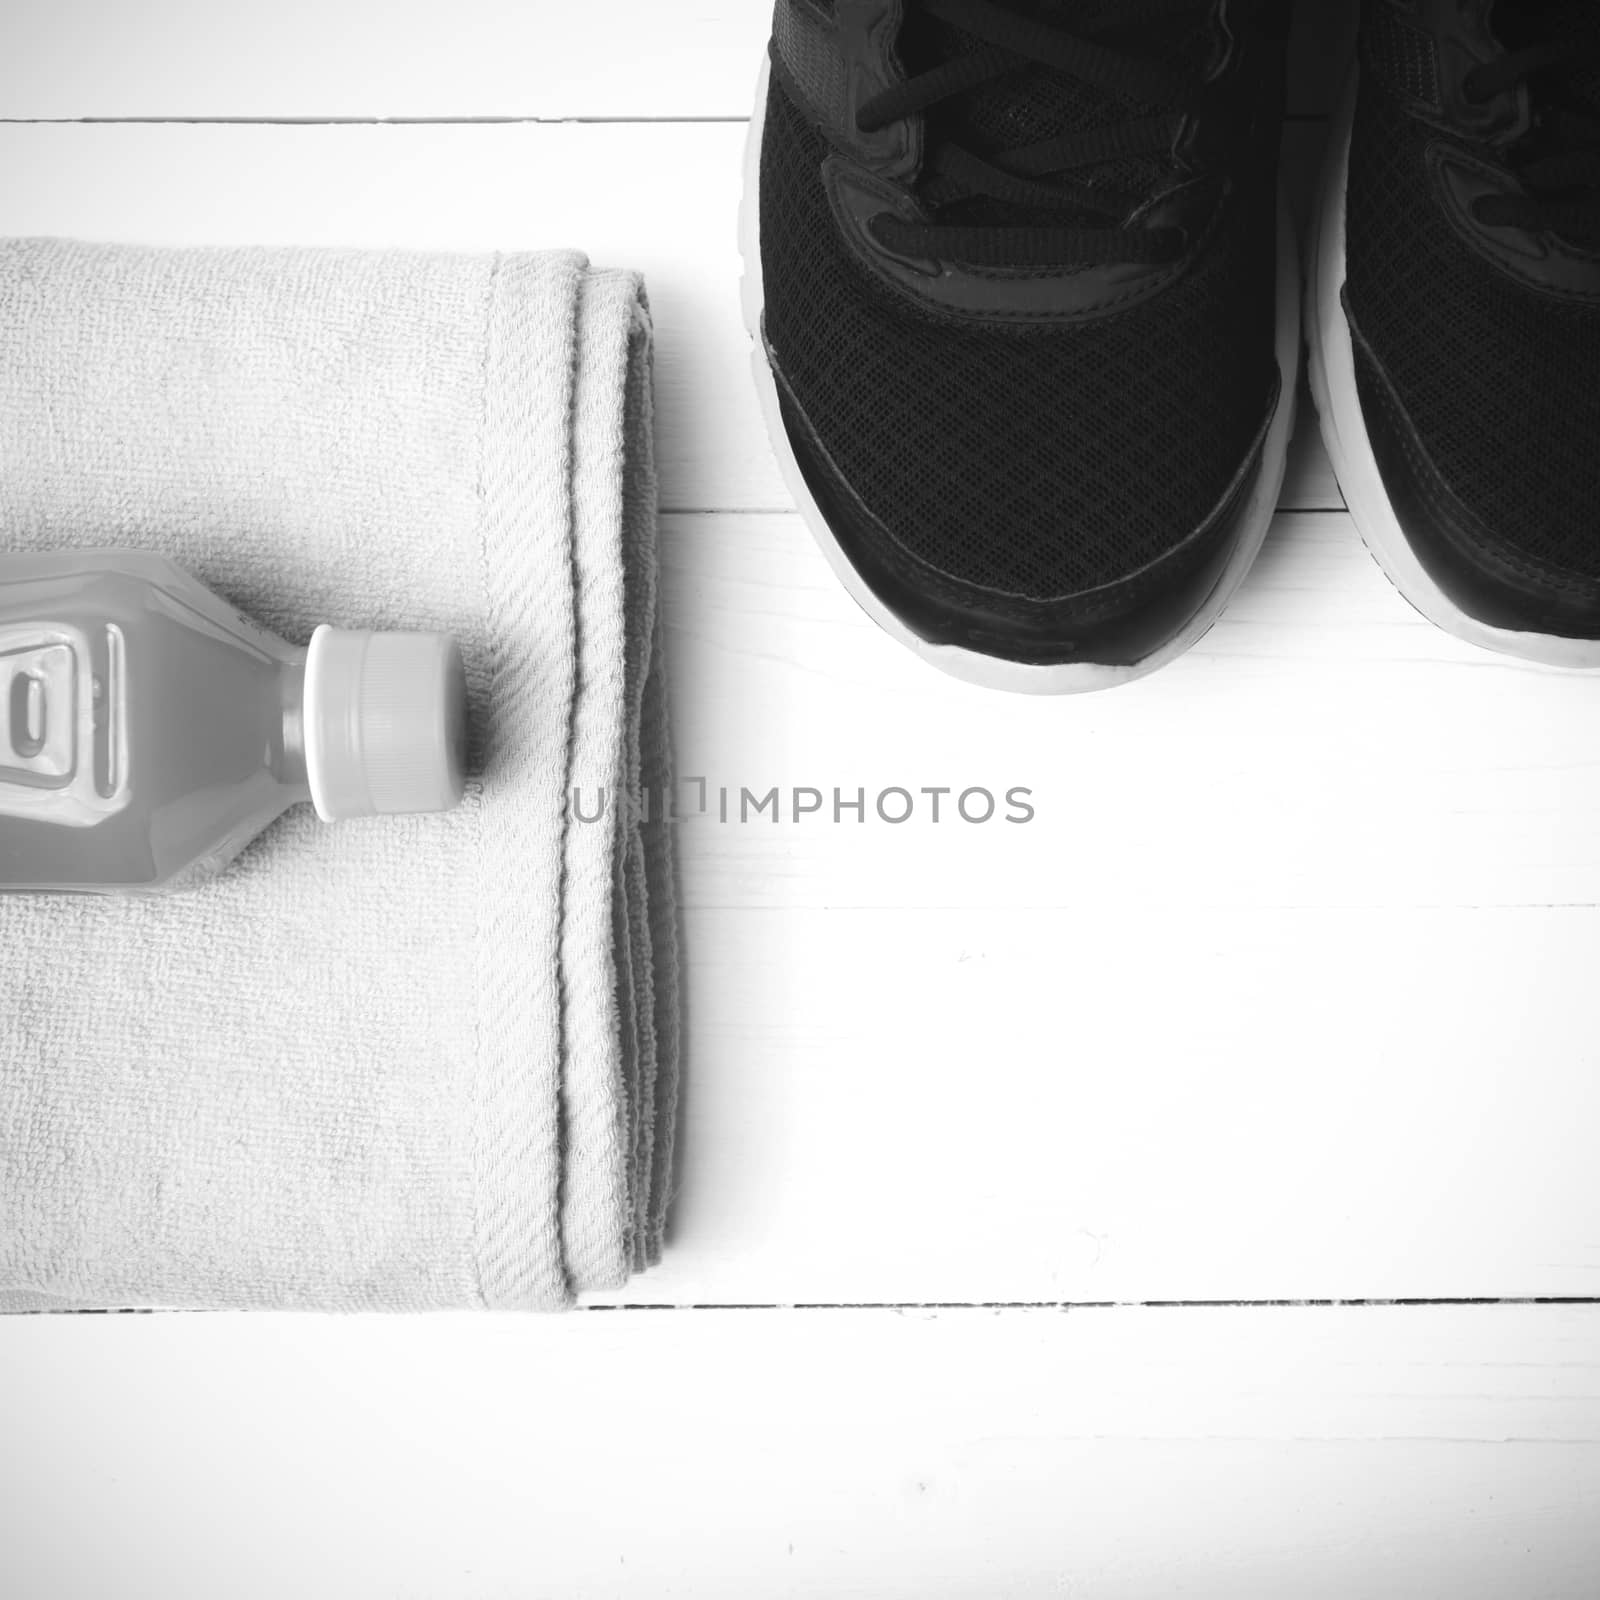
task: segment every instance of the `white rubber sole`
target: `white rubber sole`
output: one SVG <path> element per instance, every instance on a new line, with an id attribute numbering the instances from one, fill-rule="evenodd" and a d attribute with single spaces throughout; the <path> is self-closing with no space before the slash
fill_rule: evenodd
<path id="1" fill-rule="evenodd" d="M 1007 691 L 1045 695 L 1087 692 L 1121 685 L 1147 675 L 1182 655 L 1201 639 L 1223 611 L 1256 559 L 1273 517 L 1281 489 L 1293 427 L 1300 362 L 1300 306 L 1299 263 L 1286 204 L 1279 203 L 1276 356 L 1284 387 L 1264 444 L 1262 466 L 1245 511 L 1244 531 L 1221 576 L 1199 612 L 1174 639 L 1137 663 L 1038 665 L 1010 661 L 956 646 L 931 642 L 916 634 L 870 590 L 841 549 L 806 484 L 781 418 L 776 382 L 765 354 L 762 332 L 764 297 L 759 239 L 759 168 L 770 64 L 763 62 L 746 148 L 739 227 L 743 272 L 741 291 L 745 324 L 752 342 L 752 364 L 766 428 L 786 484 L 824 556 L 856 603 L 886 632 L 932 666 L 966 682 Z"/>
<path id="2" fill-rule="evenodd" d="M 1504 629 L 1484 624 L 1464 612 L 1439 588 L 1417 559 L 1392 507 L 1370 443 L 1357 390 L 1352 337 L 1341 299 L 1346 273 L 1346 194 L 1349 151 L 1356 95 L 1353 73 L 1333 130 L 1308 246 L 1305 325 L 1310 355 L 1309 376 L 1324 442 L 1350 513 L 1367 548 L 1401 595 L 1422 615 L 1448 633 L 1486 649 L 1549 665 L 1582 669 L 1600 669 L 1600 642 Z"/>

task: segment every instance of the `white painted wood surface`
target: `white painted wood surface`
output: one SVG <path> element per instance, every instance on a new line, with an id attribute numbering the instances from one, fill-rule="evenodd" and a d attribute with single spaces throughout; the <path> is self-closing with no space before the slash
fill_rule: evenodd
<path id="1" fill-rule="evenodd" d="M 0 1384 L 0 1566 L 18 1600 L 57 1595 L 146 1600 L 588 1595 L 966 1597 L 1186 1595 L 1238 1600 L 1592 1596 L 1600 1557 L 1600 1308 L 1329 1308 L 582 1313 L 564 1319 L 42 1318 L 5 1329 L 10 1370 L 25 1369 L 50 1405 Z"/>
<path id="2" fill-rule="evenodd" d="M 1600 684 L 1481 656 L 1426 627 L 1390 590 L 1356 540 L 1310 431 L 1266 553 L 1221 625 L 1175 668 L 1114 695 L 1043 703 L 977 692 L 923 670 L 854 611 L 789 508 L 752 406 L 735 294 L 738 158 L 766 0 L 574 7 L 543 0 L 209 8 L 188 0 L 0 5 L 0 118 L 532 118 L 509 126 L 0 126 L 0 231 L 163 241 L 524 249 L 567 243 L 647 272 L 658 324 L 665 579 L 681 772 L 707 782 L 714 814 L 682 820 L 690 1029 L 680 1192 L 667 1264 L 619 1297 L 634 1308 L 552 1320 L 143 1317 L 9 1320 L 0 1350 L 0 1593 L 19 1596 L 712 1594 L 1593 1596 L 1600 1559 L 1600 1307 L 1541 1304 L 1049 1309 L 1061 1302 L 1600 1297 L 1599 1074 L 1590 1001 L 1600 944 Z M 753 789 L 1030 788 L 1030 824 L 716 821 L 720 787 Z M 1294 104 L 1325 106 L 1340 65 L 1341 8 L 1303 4 Z M 1292 127 L 1289 166 L 1302 201 L 1321 127 Z"/>

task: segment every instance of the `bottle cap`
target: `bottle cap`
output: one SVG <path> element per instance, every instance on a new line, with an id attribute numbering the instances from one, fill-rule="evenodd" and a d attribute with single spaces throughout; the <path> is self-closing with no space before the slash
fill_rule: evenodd
<path id="1" fill-rule="evenodd" d="M 381 813 L 442 811 L 453 807 L 462 796 L 466 731 L 465 680 L 460 651 L 451 636 L 434 633 L 346 631 L 323 625 L 313 633 L 306 661 L 303 717 L 308 781 L 315 809 L 325 822 Z"/>

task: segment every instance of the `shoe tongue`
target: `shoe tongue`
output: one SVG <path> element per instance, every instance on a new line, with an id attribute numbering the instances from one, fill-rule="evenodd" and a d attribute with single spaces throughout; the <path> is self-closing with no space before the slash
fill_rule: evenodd
<path id="1" fill-rule="evenodd" d="M 1546 44 L 1559 50 L 1567 69 L 1546 77 L 1536 74 L 1531 82 L 1532 128 L 1518 146 L 1518 154 L 1527 161 L 1558 152 L 1571 143 L 1571 121 L 1600 123 L 1600 0 L 1497 0 L 1490 18 L 1497 39 L 1509 51 Z M 1573 234 L 1574 241 L 1587 249 L 1600 242 L 1600 225 L 1579 227 Z"/>
<path id="2" fill-rule="evenodd" d="M 1600 5 L 1593 0 L 1495 0 L 1490 20 L 1495 35 L 1505 49 L 1512 51 L 1535 45 L 1551 44 L 1567 55 L 1584 58 L 1584 67 L 1563 74 L 1563 86 L 1568 97 L 1577 99 L 1587 111 L 1600 118 Z"/>
<path id="3" fill-rule="evenodd" d="M 1160 105 L 1136 106 L 1053 69 L 1020 63 L 1016 70 L 934 107 L 927 117 L 931 142 L 950 138 L 985 156 L 1081 131 L 1171 110 Z M 1001 0 L 1007 9 L 1033 20 L 1079 32 L 1097 43 L 1153 59 L 1202 64 L 1213 46 L 1212 22 L 1197 13 L 1117 29 L 1115 19 L 1128 0 Z M 901 27 L 900 56 L 909 76 L 986 46 L 965 30 L 914 9 Z M 1162 156 L 1131 156 L 1041 182 L 1067 182 L 1143 197 L 1157 187 L 1171 168 Z M 944 210 L 945 220 L 971 225 L 1032 223 L 1066 225 L 1085 219 L 1082 214 L 1056 209 L 1030 210 L 980 196 L 957 202 Z"/>

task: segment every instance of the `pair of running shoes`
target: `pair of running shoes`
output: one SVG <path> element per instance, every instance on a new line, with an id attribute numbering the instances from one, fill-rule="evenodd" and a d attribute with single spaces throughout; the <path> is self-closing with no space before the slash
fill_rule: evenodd
<path id="1" fill-rule="evenodd" d="M 934 665 L 983 685 L 1056 694 L 1116 685 L 1153 671 L 1195 644 L 1222 611 L 1261 548 L 1283 481 L 1305 337 L 1322 432 L 1351 516 L 1393 584 L 1426 618 L 1478 645 L 1548 664 L 1600 668 L 1600 0 L 1364 0 L 1355 65 L 1302 260 L 1279 184 L 1288 0 L 777 0 L 771 50 L 751 133 L 744 226 L 746 308 L 767 422 L 791 487 L 826 556 L 857 601 L 880 625 Z"/>

